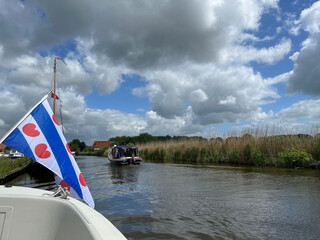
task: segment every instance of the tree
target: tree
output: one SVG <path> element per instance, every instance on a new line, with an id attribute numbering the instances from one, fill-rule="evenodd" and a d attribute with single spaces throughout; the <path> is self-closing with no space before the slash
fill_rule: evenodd
<path id="1" fill-rule="evenodd" d="M 84 141 L 82 141 L 79 146 L 80 147 L 80 151 L 83 151 L 86 147 L 86 145 Z"/>
<path id="2" fill-rule="evenodd" d="M 76 139 L 72 140 L 69 144 L 70 149 L 73 151 L 82 151 L 84 150 L 86 146 L 85 142 L 80 142 L 80 140 L 79 139 Z"/>
<path id="3" fill-rule="evenodd" d="M 137 137 L 137 141 L 141 143 L 143 143 L 150 142 L 154 140 L 154 137 L 151 135 L 147 133 L 143 133 L 141 134 Z"/>

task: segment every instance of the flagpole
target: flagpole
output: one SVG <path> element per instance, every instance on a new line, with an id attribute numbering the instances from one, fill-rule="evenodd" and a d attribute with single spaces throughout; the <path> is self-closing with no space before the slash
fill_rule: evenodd
<path id="1" fill-rule="evenodd" d="M 64 135 L 64 128 L 62 118 L 61 106 L 61 102 L 60 104 L 59 112 L 60 114 L 60 120 L 61 124 L 62 128 L 61 126 L 62 132 Z"/>
<path id="2" fill-rule="evenodd" d="M 6 140 L 6 139 L 20 124 L 31 114 L 34 109 L 38 107 L 41 103 L 47 99 L 50 93 L 51 95 L 52 91 L 53 90 L 50 90 L 34 107 L 26 114 L 24 116 L 20 121 L 16 123 L 17 124 L 13 126 L 4 136 L 0 141 L 0 143 L 1 145 L 3 141 Z"/>
<path id="3" fill-rule="evenodd" d="M 53 95 L 54 93 L 53 100 L 53 113 L 55 116 L 55 109 L 57 108 L 55 108 L 56 92 L 56 61 L 57 57 L 55 57 L 54 60 L 54 86 Z"/>

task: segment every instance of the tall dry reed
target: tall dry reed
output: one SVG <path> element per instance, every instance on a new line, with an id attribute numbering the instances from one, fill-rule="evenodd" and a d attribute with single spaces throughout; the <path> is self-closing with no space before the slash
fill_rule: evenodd
<path id="1" fill-rule="evenodd" d="M 151 160 L 168 160 L 184 162 L 203 163 L 217 163 L 240 164 L 266 166 L 287 167 L 307 167 L 316 160 L 320 159 L 320 137 L 318 133 L 306 134 L 293 134 L 288 131 L 284 133 L 283 129 L 267 128 L 259 128 L 241 132 L 241 137 L 239 133 L 225 138 L 220 137 L 209 139 L 185 138 L 177 140 L 171 140 L 164 142 L 150 142 L 139 145 L 140 154 L 143 158 Z"/>

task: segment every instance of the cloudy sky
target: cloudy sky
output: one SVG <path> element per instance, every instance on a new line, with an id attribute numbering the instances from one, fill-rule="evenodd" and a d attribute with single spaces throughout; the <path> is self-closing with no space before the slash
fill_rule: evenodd
<path id="1" fill-rule="evenodd" d="M 55 0 L 0 0 L 0 135 L 4 135 L 20 118 L 52 88 L 54 56 L 63 57 L 68 67 L 59 61 L 57 65 L 58 93 L 63 102 L 63 119 L 67 140 L 77 138 L 91 145 L 94 140 L 105 140 L 115 136 L 128 135 L 132 136 L 147 132 L 153 135 L 200 135 L 206 137 L 220 136 L 240 129 L 267 126 L 287 127 L 293 131 L 302 131 L 318 124 L 320 113 L 320 1 L 308 0 L 161 0 L 103 0 Z"/>

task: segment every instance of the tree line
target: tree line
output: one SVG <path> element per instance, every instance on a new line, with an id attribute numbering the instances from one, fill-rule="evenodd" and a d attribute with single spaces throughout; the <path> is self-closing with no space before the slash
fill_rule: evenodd
<path id="1" fill-rule="evenodd" d="M 111 141 L 113 145 L 134 145 L 151 142 L 164 142 L 174 140 L 192 139 L 201 140 L 205 140 L 205 138 L 196 136 L 197 137 L 177 136 L 168 136 L 170 135 L 162 136 L 152 136 L 151 134 L 147 133 L 142 133 L 138 136 L 119 136 L 108 139 Z"/>

